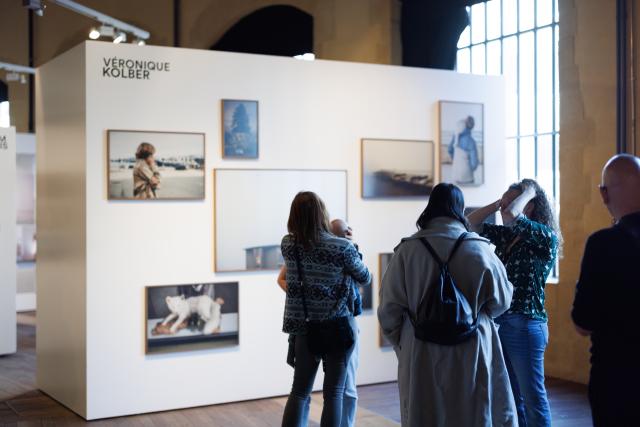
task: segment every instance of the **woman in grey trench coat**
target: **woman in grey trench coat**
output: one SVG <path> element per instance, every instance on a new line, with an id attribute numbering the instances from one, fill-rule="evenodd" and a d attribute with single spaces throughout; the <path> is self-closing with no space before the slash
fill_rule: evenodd
<path id="1" fill-rule="evenodd" d="M 449 265 L 451 274 L 458 288 L 468 301 L 477 320 L 477 335 L 459 344 L 448 346 L 417 340 L 408 313 L 416 313 L 417 307 L 430 286 L 434 285 L 440 269 L 419 238 L 426 238 L 442 260 L 447 260 L 455 242 L 462 233 L 467 231 L 467 224 L 464 214 L 464 200 L 461 190 L 453 184 L 440 184 L 434 188 L 427 207 L 418 220 L 419 231 L 405 240 L 396 248 L 382 282 L 378 315 L 383 333 L 393 345 L 399 362 L 398 373 L 402 426 L 517 426 L 516 410 L 496 325 L 492 319 L 509 309 L 513 289 L 507 278 L 504 266 L 492 251 L 488 241 L 471 232 L 458 249 Z"/>

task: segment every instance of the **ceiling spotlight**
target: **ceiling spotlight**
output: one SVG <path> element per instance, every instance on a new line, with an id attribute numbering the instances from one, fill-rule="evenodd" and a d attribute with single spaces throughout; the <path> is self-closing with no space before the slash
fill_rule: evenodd
<path id="1" fill-rule="evenodd" d="M 137 38 L 136 43 L 138 46 L 142 46 L 146 45 L 146 42 L 142 39 L 138 39 Z"/>
<path id="2" fill-rule="evenodd" d="M 94 40 L 98 39 L 101 35 L 100 31 L 98 29 L 94 28 L 92 28 L 89 34 L 89 38 L 93 40 Z"/>
<path id="3" fill-rule="evenodd" d="M 122 32 L 124 31 L 119 31 L 113 40 L 113 43 L 118 44 L 122 42 L 126 42 L 126 33 Z"/>
<path id="4" fill-rule="evenodd" d="M 6 81 L 9 82 L 16 82 L 20 80 L 20 74 L 16 72 L 7 72 L 6 75 Z"/>
<path id="5" fill-rule="evenodd" d="M 98 30 L 101 36 L 108 37 L 114 37 L 115 33 L 115 28 L 109 25 L 101 25 Z"/>
<path id="6" fill-rule="evenodd" d="M 303 53 L 305 54 L 295 55 L 294 57 L 295 59 L 302 60 L 312 61 L 315 60 L 315 54 L 311 53 Z"/>

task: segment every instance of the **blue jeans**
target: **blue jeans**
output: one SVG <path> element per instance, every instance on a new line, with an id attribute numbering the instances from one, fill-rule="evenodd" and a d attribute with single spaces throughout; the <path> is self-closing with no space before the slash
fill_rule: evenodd
<path id="1" fill-rule="evenodd" d="M 343 407 L 340 427 L 354 427 L 357 408 L 357 401 L 358 399 L 356 381 L 356 374 L 359 363 L 359 332 L 354 335 L 355 339 L 353 350 L 348 362 L 347 369 L 345 387 L 343 401 Z"/>
<path id="2" fill-rule="evenodd" d="M 340 427 L 355 427 L 355 423 L 357 408 L 357 402 L 358 398 L 357 394 L 356 375 L 357 369 L 359 365 L 359 330 L 355 337 L 355 341 L 353 349 L 347 365 L 347 370 L 346 374 L 345 387 L 343 398 L 342 416 L 341 420 Z M 310 396 L 306 402 L 303 414 L 303 421 L 302 425 L 308 425 L 308 421 L 310 405 Z"/>
<path id="3" fill-rule="evenodd" d="M 551 425 L 551 414 L 544 382 L 544 354 L 548 341 L 548 327 L 546 321 L 533 320 L 524 315 L 507 313 L 495 320 L 499 325 L 499 333 L 518 414 L 519 423 L 520 427 L 547 427 Z"/>
<path id="4" fill-rule="evenodd" d="M 293 386 L 285 407 L 282 424 L 283 427 L 302 427 L 307 426 L 309 412 L 310 396 L 320 360 L 309 351 L 306 335 L 297 335 L 295 339 L 295 361 Z M 326 355 L 322 360 L 325 373 L 323 388 L 323 396 L 324 402 L 321 420 L 321 427 L 339 427 L 341 423 L 347 371 L 351 356 L 355 345 L 345 352 L 338 352 Z M 354 336 L 358 336 L 354 318 L 351 318 L 351 325 L 354 331 Z"/>

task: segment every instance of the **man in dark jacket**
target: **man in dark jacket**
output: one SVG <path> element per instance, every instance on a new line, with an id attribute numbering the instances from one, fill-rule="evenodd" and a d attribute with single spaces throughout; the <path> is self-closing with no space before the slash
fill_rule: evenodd
<path id="1" fill-rule="evenodd" d="M 592 341 L 589 392 L 594 426 L 618 426 L 635 424 L 640 417 L 638 406 L 640 402 L 640 366 L 637 348 L 640 337 L 640 323 L 638 316 L 640 300 L 640 159 L 630 155 L 618 155 L 609 160 L 604 169 L 600 191 L 604 203 L 613 217 L 614 226 L 601 230 L 590 236 L 586 244 L 572 312 L 572 317 L 578 332 L 583 335 L 590 335 Z"/>

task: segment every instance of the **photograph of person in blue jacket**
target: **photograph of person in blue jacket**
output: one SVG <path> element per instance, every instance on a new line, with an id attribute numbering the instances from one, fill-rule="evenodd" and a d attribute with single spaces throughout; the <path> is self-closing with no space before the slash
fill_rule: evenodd
<path id="1" fill-rule="evenodd" d="M 474 174 L 479 165 L 478 151 L 476 142 L 472 135 L 472 131 L 475 125 L 474 117 L 469 115 L 466 119 L 459 121 L 458 131 L 452 137 L 448 146 L 448 153 L 452 160 L 452 182 L 459 185 L 471 185 L 476 184 Z"/>

